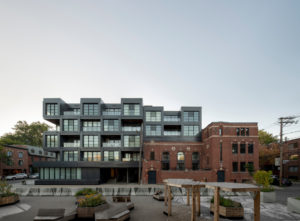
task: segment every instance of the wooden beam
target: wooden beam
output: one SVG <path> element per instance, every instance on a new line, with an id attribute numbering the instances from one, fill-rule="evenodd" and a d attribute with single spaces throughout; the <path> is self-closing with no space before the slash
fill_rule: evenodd
<path id="1" fill-rule="evenodd" d="M 171 216 L 172 214 L 172 199 L 171 192 L 171 188 L 172 187 L 168 186 L 168 216 Z"/>
<path id="2" fill-rule="evenodd" d="M 257 191 L 253 193 L 255 194 L 254 198 L 254 221 L 260 221 L 260 191 Z"/>
<path id="3" fill-rule="evenodd" d="M 214 194 L 214 221 L 219 221 L 219 209 L 220 197 L 219 195 L 220 187 L 215 187 Z"/>
<path id="4" fill-rule="evenodd" d="M 200 197 L 200 189 L 198 186 L 197 190 L 196 195 L 197 193 L 197 216 L 200 216 L 201 212 Z"/>
<path id="5" fill-rule="evenodd" d="M 168 191 L 168 187 L 169 186 L 165 185 L 164 196 L 164 201 L 166 207 L 167 205 L 167 197 Z"/>
<path id="6" fill-rule="evenodd" d="M 190 205 L 190 188 L 185 189 L 187 190 L 187 205 Z"/>
<path id="7" fill-rule="evenodd" d="M 192 187 L 192 210 L 191 217 L 191 221 L 196 221 L 195 210 L 196 205 L 195 205 L 196 203 L 196 199 L 195 201 L 196 195 L 196 188 L 194 187 Z"/>

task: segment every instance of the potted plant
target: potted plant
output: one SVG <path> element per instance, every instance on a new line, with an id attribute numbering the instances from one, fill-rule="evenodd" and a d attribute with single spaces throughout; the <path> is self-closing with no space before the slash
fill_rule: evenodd
<path id="1" fill-rule="evenodd" d="M 287 202 L 287 207 L 288 211 L 299 213 L 300 213 L 300 197 L 288 197 Z"/>
<path id="2" fill-rule="evenodd" d="M 107 204 L 105 199 L 103 198 L 101 194 L 89 194 L 91 195 L 87 195 L 82 198 L 78 199 L 77 216 L 80 218 L 93 218 L 95 213 L 95 212 L 104 210 L 108 208 L 108 204 Z"/>
<path id="3" fill-rule="evenodd" d="M 78 201 L 83 198 L 87 195 L 91 195 L 99 193 L 97 191 L 90 188 L 85 188 L 83 189 L 82 189 L 78 191 L 75 193 L 75 197 L 77 198 L 76 203 L 77 205 L 78 203 Z"/>
<path id="4" fill-rule="evenodd" d="M 241 204 L 242 203 L 236 202 L 228 198 L 220 197 L 219 212 L 220 215 L 227 218 L 243 218 L 244 216 L 244 210 Z M 213 199 L 212 197 L 210 206 L 210 210 L 213 214 L 214 210 L 214 198 Z"/>
<path id="5" fill-rule="evenodd" d="M 15 193 L 11 191 L 11 185 L 8 184 L 4 181 L 0 181 L 0 206 L 5 205 L 11 204 L 15 203 L 19 201 L 19 196 Z"/>
<path id="6" fill-rule="evenodd" d="M 269 184 L 273 182 L 272 173 L 272 171 L 268 171 L 260 170 L 256 172 L 255 171 L 254 178 L 255 182 L 261 187 L 261 201 L 265 203 L 271 203 L 276 201 L 276 194 L 273 187 Z"/>

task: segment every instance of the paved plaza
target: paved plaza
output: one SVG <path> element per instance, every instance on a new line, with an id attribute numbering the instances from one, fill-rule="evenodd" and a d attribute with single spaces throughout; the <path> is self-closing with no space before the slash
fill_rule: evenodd
<path id="1" fill-rule="evenodd" d="M 72 196 L 28 196 L 22 197 L 19 203 L 5 207 L 0 207 L 0 221 L 14 221 L 18 220 L 27 221 L 31 221 L 36 214 L 39 208 L 65 208 L 67 212 L 75 209 L 75 198 Z M 190 220 L 190 207 L 186 206 L 186 196 L 175 196 L 173 203 L 173 216 L 169 218 L 163 214 L 164 202 L 159 202 L 155 200 L 150 196 L 132 196 L 132 200 L 135 204 L 135 208 L 131 213 L 131 221 L 163 221 L 170 220 L 168 221 Z M 277 203 L 261 203 L 261 221 L 273 221 L 286 220 L 284 221 L 300 220 L 300 214 L 292 213 L 288 212 L 286 206 L 286 200 L 287 196 L 295 195 L 295 193 L 300 193 L 300 184 L 296 184 L 291 187 L 284 188 L 276 190 L 277 194 Z M 253 201 L 250 195 L 246 196 L 232 196 L 232 199 L 241 202 L 244 207 L 245 212 L 245 216 L 243 220 L 247 220 L 248 221 L 253 220 Z M 209 213 L 209 202 L 212 196 L 203 196 L 201 199 L 201 217 L 197 220 L 210 220 L 214 217 Z M 107 196 L 107 199 L 110 200 L 111 196 Z M 229 220 L 227 219 L 219 219 L 222 220 Z"/>

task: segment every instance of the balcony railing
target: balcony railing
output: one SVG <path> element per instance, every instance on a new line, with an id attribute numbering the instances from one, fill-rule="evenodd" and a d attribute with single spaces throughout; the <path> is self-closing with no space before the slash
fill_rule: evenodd
<path id="1" fill-rule="evenodd" d="M 181 134 L 181 132 L 179 131 L 164 131 L 164 135 L 167 136 L 180 136 Z"/>
<path id="2" fill-rule="evenodd" d="M 103 116 L 117 116 L 121 115 L 121 111 L 104 111 L 102 112 Z"/>
<path id="3" fill-rule="evenodd" d="M 101 131 L 101 127 L 83 127 L 83 131 Z"/>
<path id="4" fill-rule="evenodd" d="M 102 143 L 102 146 L 105 147 L 121 147 L 121 141 L 117 142 L 106 142 Z"/>
<path id="5" fill-rule="evenodd" d="M 165 116 L 164 119 L 165 122 L 180 122 L 180 117 L 174 116 Z"/>
<path id="6" fill-rule="evenodd" d="M 67 143 L 63 143 L 63 147 L 80 147 L 80 142 L 74 142 L 76 143 L 72 142 L 65 142 Z"/>
<path id="7" fill-rule="evenodd" d="M 126 126 L 124 126 L 123 128 L 122 126 L 122 131 L 139 132 L 141 131 L 141 127 Z"/>
<path id="8" fill-rule="evenodd" d="M 73 116 L 74 115 L 78 116 L 76 115 L 80 115 L 80 111 L 65 111 L 64 110 L 63 115 Z"/>

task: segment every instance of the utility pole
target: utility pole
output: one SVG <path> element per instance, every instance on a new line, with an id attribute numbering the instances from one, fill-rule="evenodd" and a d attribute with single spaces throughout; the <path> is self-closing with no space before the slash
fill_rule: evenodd
<path id="1" fill-rule="evenodd" d="M 289 116 L 287 117 L 281 117 L 279 118 L 280 128 L 280 186 L 282 185 L 283 169 L 283 127 L 289 124 L 298 123 L 298 121 L 294 120 L 299 116 Z"/>

